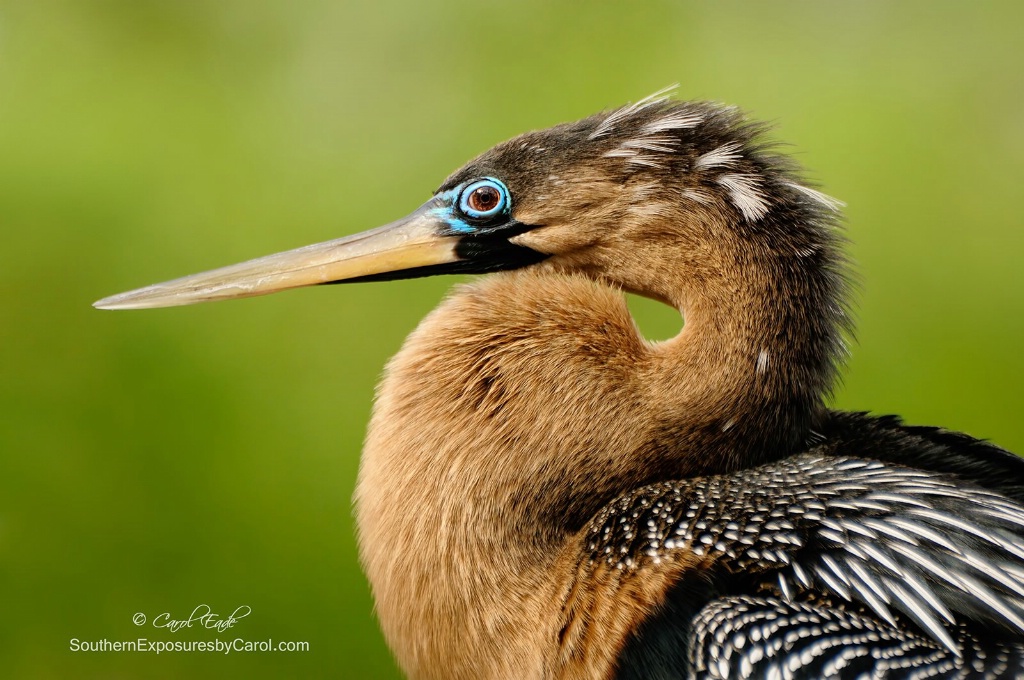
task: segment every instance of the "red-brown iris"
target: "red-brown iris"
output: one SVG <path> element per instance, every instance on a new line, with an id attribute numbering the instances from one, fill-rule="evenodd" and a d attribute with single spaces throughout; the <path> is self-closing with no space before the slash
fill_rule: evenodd
<path id="1" fill-rule="evenodd" d="M 501 202 L 502 198 L 501 194 L 496 187 L 489 185 L 484 185 L 473 190 L 467 198 L 467 205 L 474 211 L 482 213 L 487 213 L 498 207 Z"/>

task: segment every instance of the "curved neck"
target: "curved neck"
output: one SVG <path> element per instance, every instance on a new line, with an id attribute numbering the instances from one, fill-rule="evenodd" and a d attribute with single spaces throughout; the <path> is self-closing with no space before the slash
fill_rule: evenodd
<path id="1" fill-rule="evenodd" d="M 562 590 L 575 552 L 573 537 L 595 513 L 623 492 L 654 481 L 724 471 L 788 454 L 808 438 L 830 378 L 835 330 L 816 336 L 808 298 L 773 306 L 756 289 L 726 295 L 679 293 L 688 324 L 676 339 L 653 345 L 641 339 L 620 293 L 587 277 L 556 274 L 541 268 L 491 277 L 461 288 L 422 323 L 390 365 L 381 386 L 364 453 L 356 501 L 363 561 L 375 594 L 382 626 L 405 671 L 413 677 L 466 677 L 539 676 L 553 658 L 536 659 L 536 650 L 550 647 L 557 638 Z M 535 628 L 521 630 L 524 619 L 539 622 Z"/>
<path id="2" fill-rule="evenodd" d="M 672 459 L 672 450 L 686 452 L 688 475 L 721 473 L 765 463 L 800 450 L 812 439 L 825 411 L 824 402 L 835 381 L 837 360 L 843 351 L 839 315 L 844 313 L 835 296 L 836 282 L 815 268 L 795 268 L 767 253 L 760 261 L 744 261 L 742 277 L 723 274 L 721 287 L 711 280 L 701 290 L 681 289 L 671 292 L 687 322 L 682 333 L 654 350 L 655 365 L 648 378 L 655 394 L 667 395 L 663 431 L 651 444 L 656 461 L 661 455 Z M 746 281 L 743 286 L 723 284 L 738 280 Z"/>

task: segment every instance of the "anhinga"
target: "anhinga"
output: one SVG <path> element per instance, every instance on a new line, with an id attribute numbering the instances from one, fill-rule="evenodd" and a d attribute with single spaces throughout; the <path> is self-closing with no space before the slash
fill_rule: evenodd
<path id="1" fill-rule="evenodd" d="M 659 94 L 622 108 L 517 137 L 492 148 L 450 176 L 423 206 L 402 220 L 372 231 L 121 294 L 95 303 L 109 309 L 157 307 L 259 295 L 298 286 L 458 273 L 497 273 L 457 289 L 418 326 L 386 369 L 366 441 L 355 500 L 362 557 L 384 633 L 402 668 L 412 678 L 1024 677 L 1024 461 L 992 445 L 942 429 L 904 426 L 897 418 L 831 411 L 824 405 L 845 347 L 847 284 L 836 201 L 803 184 L 795 166 L 762 141 L 762 128 L 720 104 L 673 102 Z M 681 310 L 686 325 L 676 338 L 652 344 L 638 334 L 622 291 L 654 298 Z"/>

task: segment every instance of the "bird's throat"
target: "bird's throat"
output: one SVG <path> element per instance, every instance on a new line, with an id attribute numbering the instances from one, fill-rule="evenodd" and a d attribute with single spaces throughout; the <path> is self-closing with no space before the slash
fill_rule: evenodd
<path id="1" fill-rule="evenodd" d="M 621 493 L 653 481 L 725 471 L 750 458 L 742 443 L 756 426 L 760 457 L 780 456 L 805 436 L 820 396 L 794 395 L 785 353 L 762 354 L 764 348 L 738 330 L 719 327 L 697 309 L 679 338 L 651 345 L 639 335 L 621 293 L 584 277 L 523 272 L 494 276 L 461 288 L 420 324 L 391 363 L 380 389 L 363 457 L 356 500 L 363 562 L 373 587 L 382 626 L 405 671 L 414 677 L 432 677 L 431 668 L 445 677 L 502 677 L 491 664 L 517 657 L 511 639 L 555 635 L 562 584 L 549 577 L 574 549 L 573 539 L 594 513 Z M 474 640 L 480 653 L 475 661 L 461 653 L 443 659 L 454 635 Z M 505 627 L 522 620 L 538 621 L 537 629 L 526 632 Z M 455 656 L 469 665 L 461 670 L 450 667 Z M 438 630 L 437 638 L 423 635 L 424 630 Z"/>

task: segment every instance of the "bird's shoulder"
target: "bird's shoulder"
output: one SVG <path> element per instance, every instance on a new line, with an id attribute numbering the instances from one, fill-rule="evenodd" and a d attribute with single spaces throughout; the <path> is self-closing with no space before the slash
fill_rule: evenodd
<path id="1" fill-rule="evenodd" d="M 894 415 L 874 416 L 861 412 L 836 412 L 829 413 L 813 449 L 842 456 L 859 456 L 932 472 L 952 475 L 957 478 L 1024 503 L 1024 459 L 987 441 L 959 432 L 931 426 L 910 426 Z"/>
<path id="2" fill-rule="evenodd" d="M 963 670 L 965 662 L 986 673 L 996 665 L 1024 669 L 1024 588 L 1024 461 L 991 444 L 942 429 L 904 426 L 897 418 L 834 412 L 806 451 L 765 465 L 721 475 L 660 482 L 624 494 L 600 510 L 581 534 L 577 567 L 564 608 L 562 647 L 564 660 L 592 658 L 597 645 L 620 678 L 729 677 L 770 677 L 788 664 L 800 678 L 878 671 L 879 658 L 888 667 Z M 602 641 L 589 639 L 590 630 L 602 631 Z"/>

